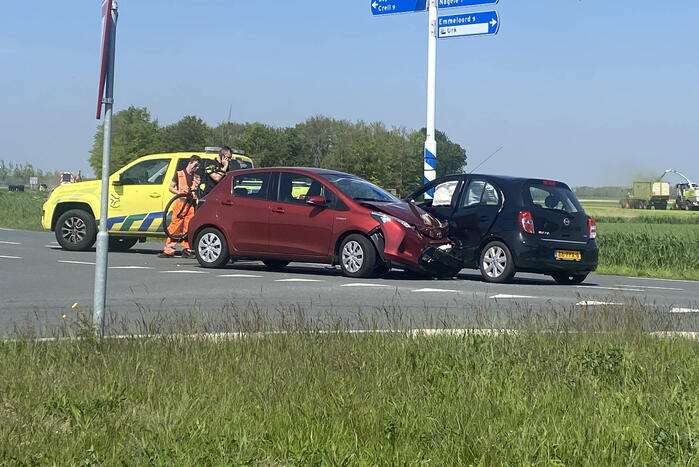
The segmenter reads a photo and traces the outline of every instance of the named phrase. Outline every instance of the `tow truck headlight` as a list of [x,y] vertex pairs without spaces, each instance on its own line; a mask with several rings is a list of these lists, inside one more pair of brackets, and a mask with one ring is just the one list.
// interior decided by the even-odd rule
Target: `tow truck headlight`
[[372,212],[371,217],[380,223],[396,222],[400,224],[406,228],[410,229],[414,228],[410,224],[402,220],[384,213],[380,212]]

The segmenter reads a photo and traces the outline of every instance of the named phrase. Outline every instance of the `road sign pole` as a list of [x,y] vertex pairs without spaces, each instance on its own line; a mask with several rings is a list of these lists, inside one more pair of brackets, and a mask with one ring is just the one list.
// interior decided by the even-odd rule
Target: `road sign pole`
[[106,13],[111,15],[111,28],[109,32],[105,89],[103,101],[104,107],[102,175],[99,230],[96,241],[96,258],[93,305],[93,324],[98,337],[102,338],[104,334],[104,317],[106,305],[106,295],[108,254],[108,233],[107,229],[108,209],[108,189],[110,166],[111,138],[111,128],[113,101],[114,67],[115,55],[116,23],[118,14],[116,2],[112,2],[111,11]]
[[[435,134],[436,92],[436,62],[437,40],[437,21],[438,17],[437,4],[438,0],[429,0],[428,31],[428,67],[427,90],[427,113],[426,136],[424,148],[424,183],[427,184],[436,178],[437,152]],[[424,196],[431,197],[431,192],[427,192]]]

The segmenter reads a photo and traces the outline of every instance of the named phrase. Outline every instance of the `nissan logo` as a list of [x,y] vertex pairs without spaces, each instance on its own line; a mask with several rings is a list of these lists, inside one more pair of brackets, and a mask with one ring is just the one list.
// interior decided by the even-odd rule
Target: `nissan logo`
[[570,219],[568,218],[564,218],[563,223],[565,226],[569,226],[570,224]]

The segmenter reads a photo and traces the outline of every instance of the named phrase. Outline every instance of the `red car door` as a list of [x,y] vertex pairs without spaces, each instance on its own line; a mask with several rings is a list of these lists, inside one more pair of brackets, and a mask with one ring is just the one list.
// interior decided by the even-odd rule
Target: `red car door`
[[[334,196],[330,190],[319,181],[305,174],[286,172],[280,172],[277,192],[270,203],[269,234],[269,251],[280,255],[292,257],[329,258],[332,254],[333,225],[337,211],[332,209]],[[324,196],[328,202],[327,206],[319,206],[307,204],[306,200],[312,196]]]
[[269,244],[269,224],[270,202],[268,198],[271,176],[270,172],[260,172],[258,173],[247,173],[233,177],[231,190],[229,194],[221,198],[220,223],[226,228],[230,249],[232,254],[267,252]]

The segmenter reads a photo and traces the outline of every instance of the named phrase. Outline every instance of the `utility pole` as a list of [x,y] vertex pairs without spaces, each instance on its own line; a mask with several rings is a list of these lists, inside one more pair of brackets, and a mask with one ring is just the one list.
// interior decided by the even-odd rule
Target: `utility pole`
[[99,229],[96,241],[96,258],[93,305],[93,323],[98,338],[104,337],[104,317],[106,305],[107,272],[108,258],[108,198],[111,142],[111,129],[113,101],[114,68],[115,54],[116,25],[118,14],[118,6],[114,0],[104,0],[102,5],[103,21],[103,34],[102,61],[98,102],[97,119],[100,115],[101,105],[104,104],[103,141],[102,176]]

